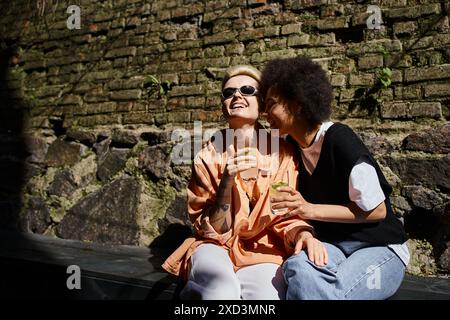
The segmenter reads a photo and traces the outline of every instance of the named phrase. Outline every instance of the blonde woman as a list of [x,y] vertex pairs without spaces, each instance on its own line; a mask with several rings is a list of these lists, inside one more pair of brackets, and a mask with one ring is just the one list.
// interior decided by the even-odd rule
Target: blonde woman
[[[216,139],[202,149],[195,157],[191,179],[187,189],[188,199],[188,212],[195,229],[195,236],[186,240],[162,265],[167,271],[184,277],[187,282],[180,295],[182,299],[229,300],[234,299],[285,299],[285,285],[280,266],[286,257],[305,248],[319,259],[326,260],[326,252],[323,245],[312,236],[312,228],[308,223],[297,217],[289,218],[274,214],[271,210],[269,191],[270,184],[279,180],[287,181],[292,188],[296,187],[297,173],[289,145],[278,139],[273,140],[265,130],[262,138],[257,132],[261,127],[257,121],[261,105],[258,91],[261,74],[257,69],[249,66],[237,66],[228,69],[222,83],[222,110],[231,130],[221,130],[223,138],[232,131],[232,139]],[[275,153],[274,146],[262,147],[263,141],[276,141],[279,145]],[[253,151],[249,153],[249,141],[254,142]]]

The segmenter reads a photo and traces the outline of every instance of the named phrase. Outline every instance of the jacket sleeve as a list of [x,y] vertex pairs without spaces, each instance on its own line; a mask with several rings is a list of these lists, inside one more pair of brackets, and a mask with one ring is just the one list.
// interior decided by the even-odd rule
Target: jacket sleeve
[[187,203],[189,218],[192,223],[196,234],[201,237],[211,239],[223,244],[232,236],[232,229],[223,234],[219,234],[212,226],[209,222],[209,217],[205,213],[207,209],[214,205],[216,197],[217,184],[215,174],[217,174],[212,168],[208,167],[207,162],[200,157],[196,157],[192,171],[192,176],[187,189],[187,193],[188,203]]
[[283,218],[279,220],[274,221],[272,227],[272,231],[276,234],[278,238],[282,239],[284,242],[285,249],[288,254],[292,254],[294,250],[295,246],[295,239],[298,233],[304,231],[309,231],[314,234],[314,230],[312,226],[306,221],[298,217],[292,217],[288,218]]

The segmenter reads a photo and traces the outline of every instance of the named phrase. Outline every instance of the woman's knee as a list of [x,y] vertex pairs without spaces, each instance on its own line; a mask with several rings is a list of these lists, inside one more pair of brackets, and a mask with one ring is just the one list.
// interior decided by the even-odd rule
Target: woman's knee
[[285,261],[283,268],[285,280],[287,284],[287,290],[286,299],[291,300],[305,300],[328,299],[333,299],[335,292],[334,286],[336,285],[337,280],[336,273],[324,267],[317,267],[309,259],[306,254],[300,254]]
[[289,257],[284,263],[282,267],[284,275],[284,277],[286,281],[291,277],[295,275],[300,275],[311,272],[311,266],[308,258],[305,252],[303,250],[300,254]]
[[187,287],[185,291],[191,292],[205,300],[217,300],[226,299],[234,300],[240,298],[240,284],[233,270],[229,270],[223,266],[219,267],[206,264],[197,264],[195,270],[191,270]]
[[222,266],[207,264],[202,264],[200,265],[196,265],[196,268],[192,270],[189,279],[191,281],[202,287],[219,292],[239,293],[240,286],[234,270],[229,270],[226,266]]
[[201,297],[201,299],[239,299],[240,295],[240,286],[227,252],[223,248],[213,244],[205,244],[198,247],[191,258],[191,266],[189,274],[188,284],[184,291]]
[[217,273],[217,276],[233,276],[234,272],[233,265],[228,255],[227,251],[223,248],[219,246],[212,244],[203,244],[198,247],[194,252],[191,258],[190,265],[190,271],[191,277],[200,278],[205,275],[213,276]]

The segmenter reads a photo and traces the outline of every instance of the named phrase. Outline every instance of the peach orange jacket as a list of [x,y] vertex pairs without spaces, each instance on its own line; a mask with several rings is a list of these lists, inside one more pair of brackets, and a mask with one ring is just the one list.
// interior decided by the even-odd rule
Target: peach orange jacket
[[[260,263],[275,263],[281,265],[284,259],[293,252],[293,242],[298,232],[307,229],[312,229],[308,223],[297,217],[286,218],[272,213],[270,207],[269,189],[270,183],[280,180],[288,182],[291,187],[296,188],[297,172],[291,148],[286,142],[280,139],[279,152],[262,154],[257,152],[259,172],[256,181],[253,186],[236,177],[232,190],[232,200],[231,209],[234,217],[232,229],[221,235],[210,225],[208,216],[203,214],[203,210],[214,203],[216,194],[227,160],[227,152],[219,152],[216,145],[212,148],[206,146],[198,153],[194,159],[192,176],[187,189],[188,207],[189,218],[193,224],[195,235],[185,240],[166,260],[162,266],[166,271],[186,278],[189,268],[190,258],[198,246],[204,243],[213,243],[227,249],[236,271],[242,267]],[[250,203],[253,207],[250,213]]]

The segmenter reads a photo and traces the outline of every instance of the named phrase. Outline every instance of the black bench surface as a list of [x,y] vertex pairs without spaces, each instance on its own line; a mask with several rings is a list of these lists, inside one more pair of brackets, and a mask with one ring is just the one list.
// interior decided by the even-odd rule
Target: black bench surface
[[[0,289],[3,298],[22,299],[96,299],[113,300],[117,299],[136,300],[172,300],[176,298],[176,293],[180,286],[179,278],[170,275],[160,268],[162,257],[168,252],[133,246],[104,245],[74,240],[66,240],[35,234],[22,234],[0,231],[0,267],[4,276],[0,283]],[[450,300],[450,278],[422,277],[406,275],[401,287],[391,300]],[[67,272],[67,266],[76,265],[81,269],[81,289],[68,289],[66,282],[72,274]]]
[[[137,299],[164,300],[173,299],[179,281],[176,277],[169,274],[160,268],[162,261],[161,257],[156,255],[148,248],[118,245],[104,245],[74,240],[68,240],[35,234],[21,234],[0,231],[0,266],[3,274],[9,274],[0,283],[1,294],[7,298],[105,299]],[[67,280],[73,273],[68,273],[67,267],[76,264],[81,270],[81,289],[68,289],[66,284]]]

